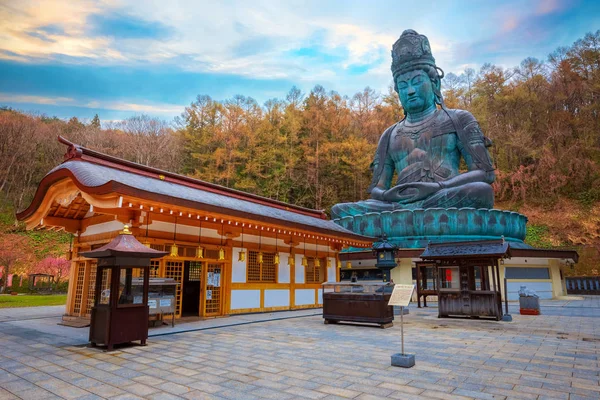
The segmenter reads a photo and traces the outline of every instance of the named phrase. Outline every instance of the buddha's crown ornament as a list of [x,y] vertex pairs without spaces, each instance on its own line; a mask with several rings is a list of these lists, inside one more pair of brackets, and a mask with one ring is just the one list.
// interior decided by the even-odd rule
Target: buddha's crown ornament
[[411,29],[407,29],[402,34],[398,40],[394,44],[391,52],[392,58],[392,64],[391,68],[394,78],[401,74],[422,66],[430,66],[436,69],[435,60],[431,52],[431,48],[427,37],[419,34],[415,31]]

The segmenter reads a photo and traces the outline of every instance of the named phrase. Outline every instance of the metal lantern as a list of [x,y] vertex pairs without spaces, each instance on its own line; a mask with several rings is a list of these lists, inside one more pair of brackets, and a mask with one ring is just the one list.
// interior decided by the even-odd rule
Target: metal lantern
[[220,261],[225,260],[225,250],[221,247],[219,250],[219,256],[218,260]]
[[174,242],[171,246],[170,251],[170,256],[173,257],[177,257],[178,255],[178,247]]
[[276,252],[274,256],[274,264],[278,265],[280,262],[280,257],[278,252]]
[[198,246],[196,250],[196,258],[201,259],[205,258],[204,257],[204,251],[205,251],[204,247],[200,246]]
[[263,254],[261,250],[258,254],[258,263],[261,264],[263,263]]
[[385,235],[381,237],[381,241],[374,244],[373,247],[373,252],[376,257],[377,261],[375,266],[383,271],[383,281],[388,283],[391,279],[391,274],[390,270],[396,267],[397,265],[395,258],[396,257],[397,247],[393,244],[388,242]]
[[246,253],[244,249],[244,238],[243,225],[242,228],[242,232],[241,237],[242,241],[241,245],[241,249],[238,254],[238,261],[242,262],[245,261],[246,257]]
[[346,267],[347,269],[351,269],[352,268],[352,264],[351,261],[347,261],[346,263]]

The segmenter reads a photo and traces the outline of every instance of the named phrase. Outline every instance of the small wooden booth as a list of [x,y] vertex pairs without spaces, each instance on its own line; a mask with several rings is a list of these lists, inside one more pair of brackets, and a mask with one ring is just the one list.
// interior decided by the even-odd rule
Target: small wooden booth
[[[149,248],[140,243],[131,233],[126,225],[123,231],[108,244],[97,249],[82,254],[86,257],[98,259],[94,301],[91,313],[89,340],[94,347],[99,344],[106,345],[108,350],[112,350],[114,345],[139,340],[145,346],[148,335],[148,324],[149,312],[148,301],[150,260],[164,257],[167,253]],[[133,284],[136,280],[142,285]]]
[[390,283],[371,282],[355,283],[349,283],[329,282],[323,284],[323,316],[325,324],[332,324],[344,321],[376,324],[383,328],[387,328],[393,326],[394,315],[393,312],[393,307],[388,305],[394,285]]
[[[500,320],[503,315],[499,264],[499,260],[509,256],[510,246],[503,240],[490,240],[487,241],[429,244],[421,256],[424,263],[417,263],[417,271],[424,266],[435,264],[435,272],[438,301],[438,317],[462,316],[471,317],[488,317]],[[417,279],[418,293],[422,294],[429,289],[422,288],[423,280]]]

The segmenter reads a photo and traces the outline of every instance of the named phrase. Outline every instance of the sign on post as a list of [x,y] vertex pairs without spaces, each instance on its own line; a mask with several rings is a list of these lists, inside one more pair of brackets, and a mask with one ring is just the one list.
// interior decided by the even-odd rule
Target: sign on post
[[404,313],[403,308],[408,306],[412,298],[415,287],[415,285],[396,284],[391,295],[388,305],[391,306],[400,306],[401,310],[400,314],[401,320],[401,353],[395,354],[391,357],[392,360],[391,365],[407,368],[414,366],[415,362],[415,358],[413,354],[405,354],[404,349],[403,317]]
[[391,295],[388,305],[395,306],[407,307],[411,301],[415,286],[414,285],[396,284]]

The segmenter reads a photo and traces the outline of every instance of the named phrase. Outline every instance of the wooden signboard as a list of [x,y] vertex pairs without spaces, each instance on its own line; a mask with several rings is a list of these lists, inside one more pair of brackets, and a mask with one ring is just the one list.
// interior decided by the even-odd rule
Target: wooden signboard
[[396,284],[391,295],[388,305],[395,306],[407,307],[411,301],[415,286],[416,285]]

